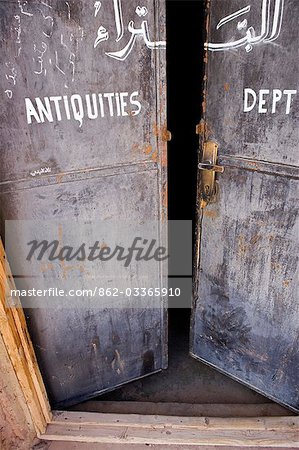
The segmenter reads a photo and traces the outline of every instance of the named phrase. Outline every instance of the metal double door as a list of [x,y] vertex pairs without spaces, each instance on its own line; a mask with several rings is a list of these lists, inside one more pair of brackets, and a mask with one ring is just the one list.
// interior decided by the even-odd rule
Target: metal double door
[[[191,324],[191,355],[276,401],[298,412],[298,321],[297,270],[298,226],[296,207],[298,168],[297,150],[299,138],[296,123],[298,116],[297,72],[299,4],[294,0],[252,0],[251,4],[239,0],[211,0],[207,5],[207,26],[205,90],[202,121],[198,128],[200,140],[195,288]],[[2,66],[1,183],[1,220],[40,219],[95,219],[99,217],[114,220],[165,221],[167,213],[165,6],[163,1],[92,2],[83,1],[7,2],[0,7],[5,40],[0,47],[4,62]],[[63,406],[88,398],[167,367],[167,314],[162,298],[159,308],[139,310],[129,307],[118,310],[70,310],[66,312],[37,309],[27,310],[28,324],[50,398],[54,406]],[[158,269],[157,280],[162,280]]]

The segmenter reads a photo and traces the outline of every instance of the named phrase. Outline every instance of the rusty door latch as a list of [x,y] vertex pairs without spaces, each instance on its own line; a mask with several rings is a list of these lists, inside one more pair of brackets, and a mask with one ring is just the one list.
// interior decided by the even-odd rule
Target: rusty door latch
[[202,208],[206,207],[210,203],[216,202],[217,192],[218,190],[216,178],[216,173],[224,173],[224,167],[217,165],[218,153],[218,144],[213,141],[207,141],[203,143],[201,158],[201,161],[198,165],[198,169],[202,171],[200,179],[200,207]]

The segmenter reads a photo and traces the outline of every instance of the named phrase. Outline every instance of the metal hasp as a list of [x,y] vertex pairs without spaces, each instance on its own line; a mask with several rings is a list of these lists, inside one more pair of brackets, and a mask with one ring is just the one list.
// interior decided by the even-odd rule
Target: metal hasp
[[224,166],[217,166],[218,152],[218,144],[213,141],[207,141],[203,143],[202,150],[201,161],[198,165],[198,167],[201,171],[200,184],[200,207],[202,208],[206,207],[210,203],[215,202],[217,194],[217,188],[216,173],[224,173]]

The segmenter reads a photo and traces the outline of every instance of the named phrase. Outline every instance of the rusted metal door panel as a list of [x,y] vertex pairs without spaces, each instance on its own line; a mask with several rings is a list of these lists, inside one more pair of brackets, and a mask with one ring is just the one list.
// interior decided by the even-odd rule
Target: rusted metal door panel
[[212,0],[208,4],[208,32],[207,36],[205,93],[203,121],[198,128],[201,144],[206,141],[216,141],[219,145],[218,165],[224,166],[224,174],[217,174],[219,192],[215,201],[204,207],[203,196],[199,191],[198,242],[195,288],[191,338],[191,355],[207,363],[270,398],[295,410],[299,411],[298,372],[299,363],[298,342],[299,305],[298,300],[298,154],[299,136],[297,124],[299,99],[297,70],[299,2],[290,0],[256,0],[252,2]]
[[[24,1],[0,2],[1,27],[3,38],[1,42],[1,85],[2,91],[1,114],[1,162],[0,167],[1,229],[4,234],[4,220],[73,220],[76,227],[76,220],[131,220],[141,223],[148,221],[163,221],[166,217],[166,139],[165,11],[163,1],[147,0],[143,2],[114,0],[98,2],[71,0],[64,2],[52,0],[38,1]],[[133,379],[153,373],[167,366],[167,329],[165,309],[161,298],[160,307],[135,309],[129,300],[122,309],[31,309],[26,311],[29,328],[50,398],[54,407],[64,406],[114,388]],[[152,277],[156,288],[162,280],[161,268],[157,263],[157,272]],[[138,274],[133,278],[138,286]]]

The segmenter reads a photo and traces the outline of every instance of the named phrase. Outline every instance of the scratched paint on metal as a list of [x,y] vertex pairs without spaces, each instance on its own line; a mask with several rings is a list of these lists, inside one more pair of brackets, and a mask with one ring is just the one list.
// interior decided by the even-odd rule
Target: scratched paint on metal
[[[0,127],[1,139],[0,167],[1,229],[4,234],[4,221],[8,219],[43,219],[68,218],[122,220],[134,218],[138,221],[164,220],[167,212],[166,157],[165,129],[166,124],[165,19],[164,1],[111,0],[106,2],[81,0],[60,1],[56,0],[0,2],[0,13],[2,36],[0,50],[3,63],[0,69],[0,82],[2,99],[0,109],[1,123]],[[166,332],[167,326],[164,306],[161,299],[161,309],[138,311],[127,309],[122,311],[106,310],[95,314],[93,310],[54,313],[44,310],[27,310],[28,324],[49,395],[54,406],[64,406],[114,388],[131,380],[162,369],[167,365]]]
[[298,347],[298,332],[299,310],[297,282],[298,266],[298,154],[299,136],[297,124],[299,100],[297,67],[295,63],[298,59],[298,33],[299,5],[297,1],[281,0],[231,1],[211,0],[208,15],[208,31],[206,49],[205,104],[202,124],[198,128],[201,140],[215,139],[219,145],[219,163],[225,167],[224,173],[218,176],[219,190],[217,202],[209,205],[199,213],[198,262],[196,269],[194,303],[191,338],[191,354],[257,391],[298,412],[299,408],[298,373],[299,362]]

